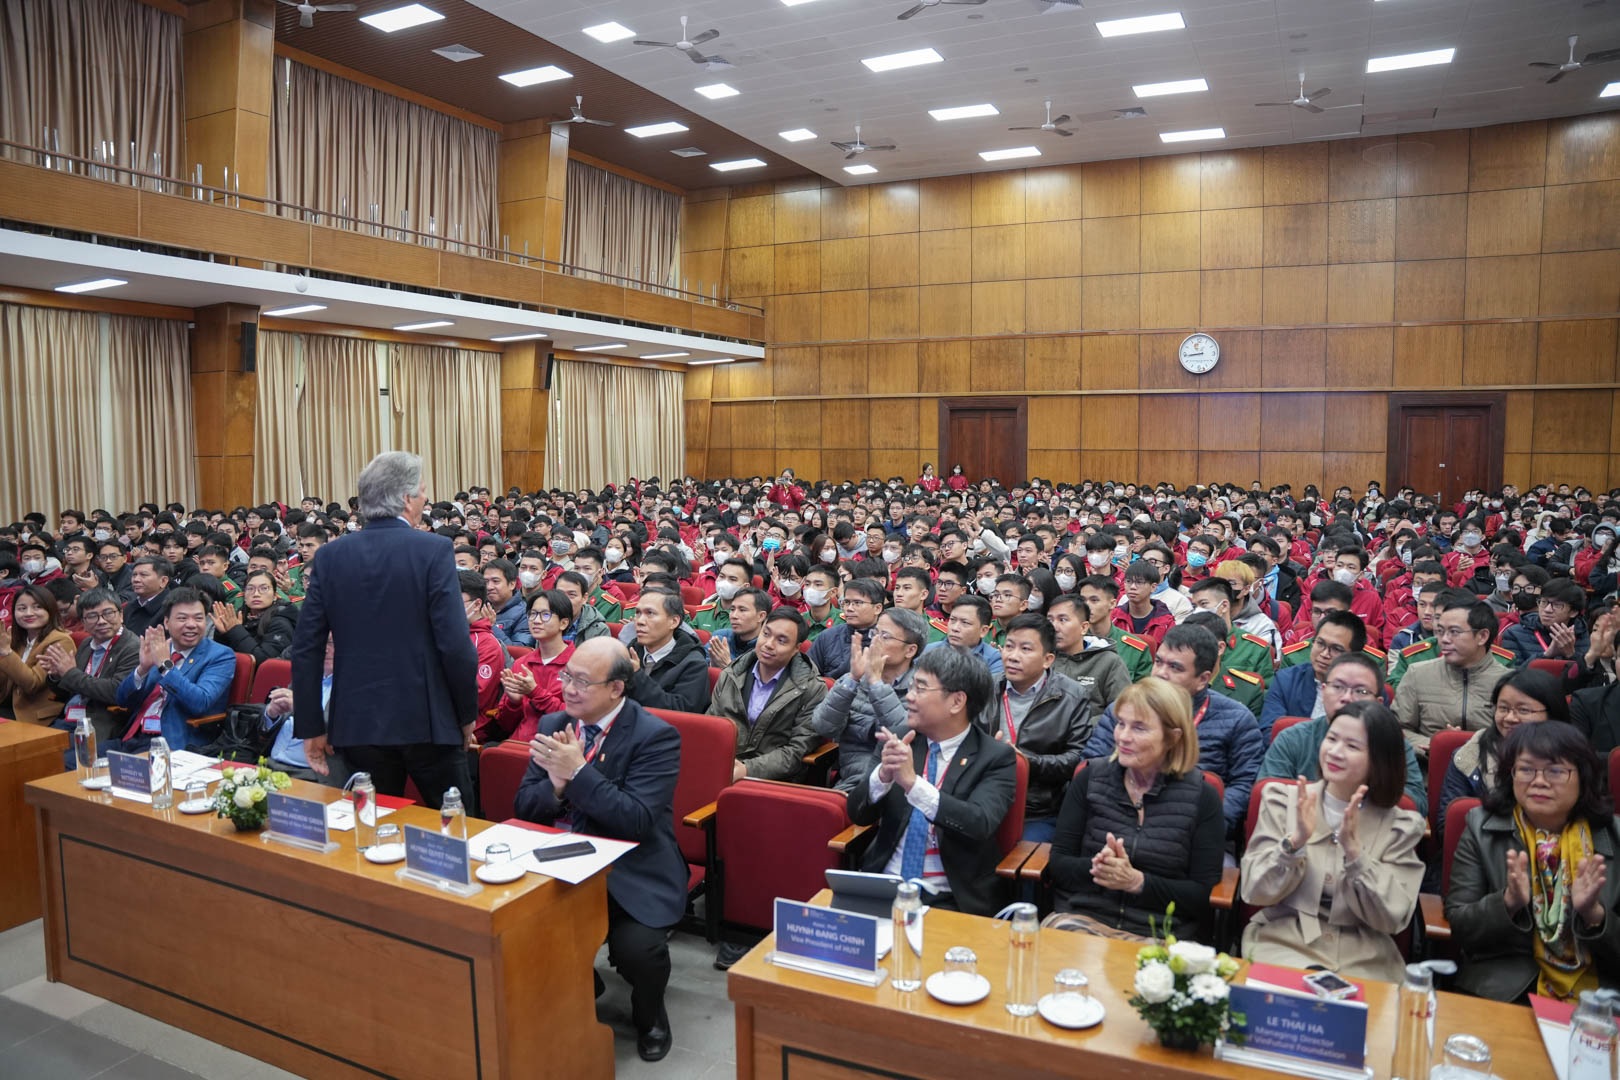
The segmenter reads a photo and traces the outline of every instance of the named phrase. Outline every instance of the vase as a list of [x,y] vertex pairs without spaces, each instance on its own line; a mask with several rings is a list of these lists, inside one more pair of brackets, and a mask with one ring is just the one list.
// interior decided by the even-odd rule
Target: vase
[[1175,1029],[1156,1031],[1161,1046],[1173,1050],[1196,1051],[1201,1044],[1201,1040],[1195,1034]]
[[236,818],[231,818],[232,822],[237,832],[256,832],[262,830],[265,826],[265,820],[247,821]]

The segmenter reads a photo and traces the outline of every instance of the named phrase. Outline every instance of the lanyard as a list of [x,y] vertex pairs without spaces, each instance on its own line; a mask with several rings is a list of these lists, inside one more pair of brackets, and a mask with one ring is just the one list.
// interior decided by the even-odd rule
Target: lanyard
[[1009,744],[1016,745],[1017,735],[1010,703],[1010,692],[1004,692],[1002,702],[1007,727]]
[[[607,734],[607,730],[605,728],[600,731],[590,750],[583,755],[585,763],[590,763],[599,752]],[[576,723],[575,728],[576,739],[582,746],[584,742],[584,723]]]
[[1193,716],[1193,721],[1195,728],[1199,725],[1207,712],[1209,705],[1209,701],[1207,697],[1206,700],[1199,708]]

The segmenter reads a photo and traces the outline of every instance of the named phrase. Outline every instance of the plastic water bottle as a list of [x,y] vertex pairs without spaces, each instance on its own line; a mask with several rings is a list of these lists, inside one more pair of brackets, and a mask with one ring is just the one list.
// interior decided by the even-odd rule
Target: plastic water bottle
[[1006,994],[1006,1010],[1014,1016],[1025,1017],[1035,1014],[1039,997],[1038,974],[1038,934],[1039,924],[1037,910],[1033,904],[1021,903],[1011,906],[1010,940]]
[[153,809],[167,810],[173,807],[173,784],[170,751],[165,739],[161,736],[157,736],[150,743],[149,754]]
[[1431,1071],[1437,1003],[1434,987],[1434,973],[1450,974],[1456,972],[1456,964],[1450,961],[1428,961],[1407,965],[1398,997],[1396,1043],[1391,1068],[1391,1080],[1428,1080]]
[[1566,1080],[1614,1080],[1617,1028],[1612,1009],[1616,993],[1607,990],[1589,991],[1581,992],[1578,1006],[1572,1017]]
[[362,852],[376,845],[377,811],[375,786],[368,772],[358,772],[353,775],[349,782],[353,793],[356,849]]
[[440,811],[441,823],[441,834],[460,840],[467,840],[467,830],[466,817],[459,788],[451,787],[444,794]]
[[97,737],[89,716],[85,715],[80,717],[73,734],[73,742],[76,760],[81,772],[81,780],[89,781],[94,771],[93,767],[97,756]]
[[919,886],[914,882],[907,881],[898,886],[892,909],[892,924],[893,932],[891,985],[898,991],[914,992],[922,986],[923,914]]

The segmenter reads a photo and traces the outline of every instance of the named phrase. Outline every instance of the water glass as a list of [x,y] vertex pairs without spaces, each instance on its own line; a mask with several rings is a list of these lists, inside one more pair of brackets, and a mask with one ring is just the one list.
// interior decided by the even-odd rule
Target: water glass
[[1059,1005],[1068,1008],[1075,1008],[1089,1005],[1089,980],[1083,972],[1074,968],[1066,968],[1059,971],[1054,978],[1053,996]]
[[955,946],[947,950],[944,956],[943,974],[952,979],[970,979],[977,975],[977,958],[973,949],[963,946]]
[[193,779],[186,784],[185,793],[185,800],[188,808],[194,809],[207,801],[207,785],[205,781]]
[[110,770],[108,757],[97,757],[92,764],[89,778],[85,786],[92,789],[101,790],[110,788]]
[[496,842],[488,845],[485,851],[485,863],[492,866],[510,861],[511,857],[511,848],[508,843]]
[[1473,1035],[1459,1033],[1451,1036],[1443,1044],[1443,1064],[1434,1071],[1434,1080],[1486,1080],[1491,1076],[1492,1058],[1490,1049],[1484,1041]]

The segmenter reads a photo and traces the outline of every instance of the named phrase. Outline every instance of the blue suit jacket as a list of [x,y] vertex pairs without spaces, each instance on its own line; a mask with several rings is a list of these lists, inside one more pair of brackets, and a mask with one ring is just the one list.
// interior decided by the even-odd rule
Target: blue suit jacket
[[1317,697],[1317,687],[1314,667],[1307,663],[1285,668],[1279,671],[1267,691],[1263,704],[1260,725],[1263,738],[1269,743],[1274,722],[1282,716],[1311,717]]
[[[227,707],[230,688],[235,674],[236,652],[206,635],[186,659],[163,676],[161,682],[168,694],[161,717],[162,735],[172,751],[206,743],[187,723],[187,719],[224,712]],[[134,713],[144,702],[157,681],[156,670],[148,672],[147,682],[137,683],[133,669],[118,687],[117,702]],[[129,744],[133,750],[144,737],[138,732]],[[133,722],[133,715],[125,724]]]
[[[569,784],[564,793],[576,832],[635,842],[640,845],[614,863],[606,883],[610,896],[636,921],[652,927],[673,926],[685,911],[688,871],[674,832],[673,799],[680,766],[680,732],[628,698],[591,760]],[[565,809],[546,772],[531,760],[515,799],[515,816],[549,826]],[[573,721],[565,712],[543,716],[538,729],[551,735]]]
[[291,653],[294,701],[320,701],[325,643],[329,631],[335,642],[333,684],[326,718],[318,709],[295,709],[295,735],[302,740],[328,733],[333,747],[373,745],[462,744],[461,728],[477,720],[477,655],[470,636],[449,539],[414,529],[396,517],[369,520],[362,530],[321,546],[315,557],[313,578],[301,609]]

